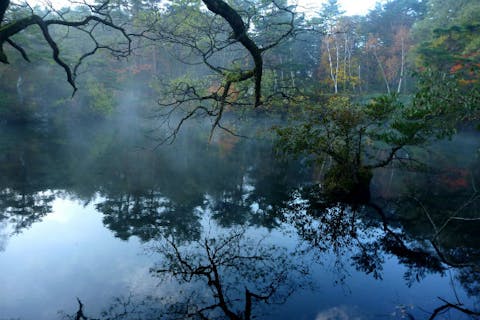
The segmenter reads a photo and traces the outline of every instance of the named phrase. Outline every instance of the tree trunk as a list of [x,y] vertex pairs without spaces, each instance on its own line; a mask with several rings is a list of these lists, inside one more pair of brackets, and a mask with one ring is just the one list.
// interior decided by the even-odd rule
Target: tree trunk
[[152,65],[153,63],[152,70],[153,75],[155,78],[158,74],[158,70],[157,53],[157,47],[154,45],[152,48]]
[[345,92],[347,85],[347,66],[348,48],[348,36],[346,32],[344,35],[344,48],[343,67],[343,77],[342,81],[343,85],[343,89]]
[[397,91],[398,95],[401,91],[402,83],[404,76],[405,57],[405,55],[404,40],[402,36],[401,43],[401,61],[400,74],[398,84]]
[[10,0],[0,0],[0,26],[2,25],[4,18],[6,10],[7,10],[10,3]]
[[254,68],[251,72],[245,73],[241,77],[245,79],[245,77],[250,78],[253,76],[255,84],[255,107],[261,105],[261,84],[263,69],[263,64],[262,51],[250,37],[247,33],[247,28],[240,15],[231,7],[225,2],[221,0],[202,0],[202,1],[212,13],[218,14],[226,20],[232,29],[234,38],[240,42],[246,50],[248,50],[254,62]]
[[[332,55],[330,47],[329,38],[331,37],[328,37],[326,41],[327,50],[329,63],[330,71],[330,76],[334,86],[334,93],[336,94],[338,93],[337,78],[337,74],[334,73],[333,63],[332,59]],[[337,70],[338,68],[338,51],[337,53]]]
[[280,79],[283,84],[284,78],[283,63],[283,59],[284,58],[280,57],[280,63],[282,67],[281,70],[280,75]]
[[273,71],[274,79],[274,92],[277,92],[278,90],[278,86],[277,71],[275,70]]
[[359,93],[363,92],[362,91],[361,80],[361,66],[359,63],[358,68],[358,79],[359,85],[358,83]]
[[391,93],[390,88],[386,74],[382,64],[376,52],[376,48],[373,52],[374,54],[374,56],[378,64],[382,74],[382,76],[384,80],[386,87],[388,95],[389,94]]
[[339,48],[338,43],[336,38],[335,36],[335,40],[336,56],[336,60],[335,77],[335,93],[338,93],[338,84],[339,66]]

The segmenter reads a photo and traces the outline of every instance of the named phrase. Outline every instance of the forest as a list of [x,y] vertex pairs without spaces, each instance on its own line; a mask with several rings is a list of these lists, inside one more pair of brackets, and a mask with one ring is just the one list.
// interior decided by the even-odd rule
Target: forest
[[[158,135],[159,144],[172,142],[186,120],[205,116],[211,123],[210,141],[218,129],[238,136],[232,118],[268,116],[293,119],[294,126],[276,129],[282,150],[288,154],[314,154],[322,162],[326,155],[336,163],[328,171],[337,181],[338,172],[348,172],[335,185],[327,184],[331,192],[366,188],[373,168],[382,167],[401,157],[396,156],[404,147],[428,143],[433,137],[440,138],[452,135],[459,126],[473,124],[478,117],[479,11],[476,1],[391,1],[380,3],[365,16],[345,16],[337,1],[325,2],[317,13],[308,15],[286,1],[280,2],[225,3],[221,1],[151,2],[134,1],[85,4],[63,8],[31,6],[6,2],[2,34],[2,95],[0,111],[4,123],[91,121],[107,121],[128,100],[127,112],[158,119],[167,130]],[[376,142],[367,149],[367,140]]]
[[[476,0],[381,0],[364,15],[348,15],[338,0],[322,0],[315,9],[287,0],[72,0],[66,2],[0,0],[0,284],[0,320],[27,319],[267,319],[347,319],[480,319],[479,177],[480,169],[480,2]],[[59,265],[59,279],[45,270]],[[382,295],[390,298],[389,303],[375,303]],[[363,289],[373,298],[363,297]]]

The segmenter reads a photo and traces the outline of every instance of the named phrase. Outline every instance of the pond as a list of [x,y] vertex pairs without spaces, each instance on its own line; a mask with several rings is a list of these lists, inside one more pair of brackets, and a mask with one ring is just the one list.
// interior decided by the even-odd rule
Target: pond
[[212,318],[247,319],[467,319],[480,309],[480,212],[476,181],[480,180],[479,158],[476,154],[480,141],[474,133],[465,133],[415,155],[430,164],[422,171],[388,168],[376,171],[371,186],[372,199],[368,204],[358,205],[327,201],[320,196],[322,166],[310,166],[304,160],[284,161],[278,159],[268,139],[243,139],[221,134],[208,145],[208,131],[186,130],[173,144],[155,148],[155,142],[144,138],[142,129],[120,124],[113,127],[91,125],[88,129],[63,128],[55,130],[1,127],[0,185],[0,319],[151,319]]

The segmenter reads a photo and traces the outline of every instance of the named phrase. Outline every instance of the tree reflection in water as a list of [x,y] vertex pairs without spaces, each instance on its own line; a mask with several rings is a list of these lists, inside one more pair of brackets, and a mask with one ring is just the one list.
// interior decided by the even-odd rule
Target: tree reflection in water
[[24,229],[28,228],[43,218],[53,210],[51,204],[56,197],[53,193],[48,191],[44,192],[33,192],[17,191],[9,188],[0,191],[0,221],[4,221],[9,224],[13,234],[20,233]]
[[171,234],[183,240],[195,240],[200,238],[200,227],[199,216],[193,207],[187,205],[175,204],[158,192],[150,191],[151,192],[128,194],[112,195],[104,201],[96,204],[96,209],[103,213],[103,222],[106,227],[114,232],[115,236],[123,240],[128,240],[131,236],[136,236],[144,242],[157,238],[162,235]]
[[258,304],[282,304],[294,291],[307,285],[308,271],[299,256],[277,245],[263,243],[265,239],[250,239],[246,237],[244,230],[232,230],[219,236],[207,237],[191,246],[185,247],[175,242],[173,238],[167,238],[159,249],[164,258],[161,263],[152,270],[162,279],[173,278],[180,284],[180,288],[190,288],[190,292],[183,294],[179,301],[177,297],[171,297],[164,300],[168,306],[167,313],[171,315],[190,317],[208,318],[249,319],[260,309]]
[[[416,193],[416,197],[410,196],[395,202],[387,202],[382,206],[372,202],[360,205],[325,200],[317,186],[300,189],[295,194],[285,210],[284,220],[296,228],[298,234],[310,245],[310,249],[317,254],[319,262],[326,254],[331,253],[336,257],[335,266],[339,272],[346,270],[345,265],[350,264],[358,270],[372,275],[376,279],[382,279],[382,271],[387,255],[396,257],[399,263],[407,267],[403,277],[409,287],[415,282],[421,282],[427,274],[456,275],[456,279],[462,286],[470,297],[478,297],[480,293],[480,251],[478,233],[472,232],[472,223],[479,223],[478,205],[479,195],[474,186],[473,194],[454,197],[448,205],[439,207],[440,197],[445,197],[446,193],[435,196],[426,193],[420,201],[421,193]],[[438,297],[440,306],[431,311],[430,319],[435,319],[452,310],[467,316],[475,318],[480,317],[480,311],[467,307],[461,302],[454,285],[454,279],[450,279],[455,302]],[[346,281],[347,271],[339,276],[341,281]],[[407,317],[413,319],[413,315],[404,310]],[[426,206],[426,198],[431,205]],[[408,225],[413,222],[416,226]]]
[[[424,317],[417,315],[423,311],[418,304],[414,310],[399,306],[398,312],[406,319],[441,319],[446,313],[474,318],[480,317],[480,313],[474,308],[463,304],[453,284],[458,281],[470,296],[478,296],[480,275],[478,264],[479,250],[478,245],[458,246],[452,232],[457,233],[467,226],[457,224],[474,220],[444,218],[446,213],[427,206],[417,198],[409,203],[413,206],[388,204],[381,205],[370,203],[361,205],[326,202],[315,189],[304,188],[296,192],[284,210],[281,224],[285,228],[292,227],[300,237],[298,246],[293,250],[269,243],[267,238],[249,237],[250,229],[220,228],[214,211],[211,216],[214,220],[206,224],[210,231],[194,241],[168,233],[159,233],[160,237],[155,246],[155,252],[163,258],[151,271],[161,284],[171,287],[167,294],[161,296],[118,298],[103,315],[101,319],[178,319],[186,318],[203,319],[249,319],[269,311],[267,305],[284,303],[293,292],[307,287],[313,288],[306,265],[315,261],[321,264],[325,257],[332,254],[336,257],[335,268],[344,282],[348,279],[348,265],[354,266],[357,270],[381,280],[384,263],[393,256],[406,268],[404,279],[408,285],[421,281],[429,274],[450,275],[454,301],[438,297],[438,307],[428,311],[424,310]],[[401,210],[416,208],[420,214],[430,215],[420,235],[418,226],[413,231]],[[462,217],[472,217],[476,210],[471,196],[451,212],[459,213],[458,209],[467,210]],[[442,231],[429,229],[443,215],[444,227]],[[415,221],[423,221],[416,216]]]
[[[316,254],[316,268],[332,253],[336,260],[335,269],[341,280],[347,281],[350,266],[379,280],[383,278],[385,265],[392,257],[407,269],[403,275],[408,285],[420,281],[428,274],[452,274],[452,280],[459,283],[470,297],[480,297],[480,247],[478,193],[465,187],[469,181],[449,177],[428,175],[424,183],[419,179],[412,179],[416,185],[394,189],[400,179],[393,181],[388,202],[374,197],[378,192],[372,192],[374,202],[360,205],[340,203],[322,196],[319,188],[304,188],[292,194],[291,190],[305,183],[307,172],[300,178],[299,168],[276,162],[268,147],[251,145],[240,141],[230,152],[219,157],[219,151],[212,145],[207,148],[200,143],[188,144],[189,148],[175,150],[176,154],[132,152],[132,147],[116,143],[122,139],[103,131],[97,144],[89,144],[87,149],[74,150],[69,143],[54,143],[55,139],[26,139],[22,147],[12,146],[0,160],[0,249],[6,242],[2,234],[18,233],[43,219],[51,210],[54,198],[67,197],[86,203],[94,201],[106,227],[122,240],[137,236],[143,244],[162,239],[157,252],[165,257],[152,271],[163,283],[178,282],[182,289],[172,289],[169,296],[159,297],[130,296],[118,299],[99,319],[145,319],[194,317],[243,317],[268,311],[267,304],[284,302],[291,292],[307,285],[308,281],[297,261],[311,261],[311,256]],[[296,234],[284,241],[293,246],[298,236],[301,240],[296,255],[268,243],[269,237],[259,244],[250,235],[265,229],[275,232],[280,229],[293,229]],[[448,303],[439,299],[437,307],[424,314],[439,317],[447,310],[475,316],[475,310],[450,297]],[[204,222],[208,213],[215,224],[227,230],[243,226],[246,230],[228,235],[204,234]],[[215,278],[214,267],[222,272]],[[82,312],[87,314],[87,304]],[[217,259],[209,260],[209,254]]]
[[409,236],[400,228],[390,225],[381,207],[372,203],[360,206],[332,202],[324,202],[322,198],[318,198],[319,193],[315,190],[303,190],[303,196],[299,192],[286,210],[285,221],[294,226],[300,236],[307,242],[320,258],[326,253],[331,252],[336,258],[336,268],[340,271],[345,269],[344,265],[348,265],[346,259],[350,259],[353,266],[358,270],[372,275],[377,279],[381,279],[383,266],[386,253],[396,256],[400,262],[407,267],[407,271],[404,275],[405,280],[410,284],[416,281],[420,281],[427,273],[438,272],[442,273],[445,269],[440,260],[423,247],[416,240]]
[[249,237],[245,229],[236,228],[205,235],[200,240],[193,242],[176,241],[173,236],[162,237],[154,246],[154,251],[161,256],[160,262],[151,269],[152,275],[161,281],[159,285],[174,284],[168,293],[160,297],[149,296],[141,298],[131,296],[116,298],[113,304],[98,317],[87,317],[82,301],[78,300],[79,308],[74,315],[64,315],[65,319],[85,320],[92,319],[183,319],[187,318],[198,319],[251,319],[268,312],[269,305],[284,304],[294,291],[313,286],[310,280],[308,268],[302,255],[283,247],[269,243],[265,237]]

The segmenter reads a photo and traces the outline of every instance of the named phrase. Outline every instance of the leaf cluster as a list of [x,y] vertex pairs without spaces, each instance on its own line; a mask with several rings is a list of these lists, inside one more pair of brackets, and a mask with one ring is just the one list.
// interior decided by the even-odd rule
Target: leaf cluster
[[315,161],[323,161],[325,156],[329,156],[338,164],[357,169],[361,167],[372,168],[385,166],[394,160],[396,152],[405,147],[421,145],[428,140],[428,134],[432,129],[424,114],[416,112],[410,107],[405,106],[395,95],[376,97],[364,104],[355,102],[349,98],[340,96],[332,96],[324,106],[312,106],[306,109],[301,118],[293,125],[275,129],[279,137],[278,146],[282,152],[297,155],[303,154],[314,155]]

